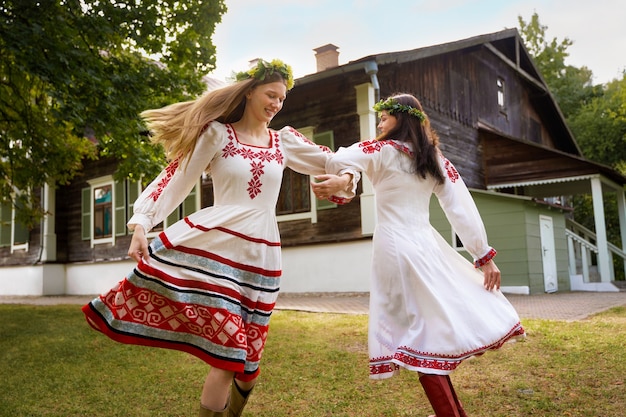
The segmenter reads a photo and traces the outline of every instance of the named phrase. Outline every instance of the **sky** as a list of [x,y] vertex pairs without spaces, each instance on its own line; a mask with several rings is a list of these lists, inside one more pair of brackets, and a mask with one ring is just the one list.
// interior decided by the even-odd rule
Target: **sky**
[[442,44],[511,28],[519,28],[518,16],[528,23],[536,12],[541,24],[546,27],[546,37],[549,42],[556,37],[558,44],[568,37],[573,43],[567,50],[569,54],[566,64],[578,67],[586,66],[593,71],[593,84],[604,84],[614,79],[619,79],[626,68],[626,4],[622,0],[440,0],[224,0],[228,9],[217,26],[212,39],[217,49],[216,69],[209,75],[226,82],[233,73],[247,69],[254,58],[281,59],[292,66],[295,78],[316,72],[315,53],[313,49],[330,43],[338,46],[340,65],[374,54],[402,51]]

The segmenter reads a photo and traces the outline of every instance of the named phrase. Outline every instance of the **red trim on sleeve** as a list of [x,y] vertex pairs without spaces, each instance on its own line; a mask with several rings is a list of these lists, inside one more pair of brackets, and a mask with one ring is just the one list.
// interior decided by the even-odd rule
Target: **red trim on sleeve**
[[328,200],[336,204],[337,204],[343,205],[348,203],[353,199],[351,198],[341,197],[332,195],[332,196],[329,197]]
[[479,268],[486,264],[490,261],[496,256],[497,252],[494,248],[491,248],[489,252],[481,258],[477,260],[475,260],[474,264],[475,268]]

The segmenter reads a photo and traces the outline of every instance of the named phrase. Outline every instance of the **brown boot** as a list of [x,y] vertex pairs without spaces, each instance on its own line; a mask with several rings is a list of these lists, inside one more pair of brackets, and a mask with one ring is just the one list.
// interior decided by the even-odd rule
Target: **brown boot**
[[447,378],[443,375],[427,374],[422,374],[419,379],[422,386],[429,401],[435,412],[436,417],[462,417],[457,407],[456,401]]
[[241,389],[233,379],[231,389],[230,404],[228,410],[228,417],[240,417],[247,402],[251,393],[253,388],[246,392]]
[[228,417],[228,406],[222,410],[218,411],[212,410],[206,407],[201,404],[200,407],[199,413],[199,417]]

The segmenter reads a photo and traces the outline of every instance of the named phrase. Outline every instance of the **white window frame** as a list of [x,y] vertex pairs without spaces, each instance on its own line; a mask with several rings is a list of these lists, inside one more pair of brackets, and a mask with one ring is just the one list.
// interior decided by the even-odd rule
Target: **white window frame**
[[[310,206],[310,211],[304,212],[281,215],[276,216],[278,222],[283,222],[296,220],[309,219],[312,224],[316,224],[318,220],[317,213],[318,209],[327,209],[336,207],[336,204],[332,203],[328,204],[324,204],[324,207],[319,207],[319,201],[309,186]],[[315,139],[314,126],[305,126],[297,129],[300,133],[313,142],[316,143]],[[331,134],[331,141],[332,139],[332,131],[328,131],[326,132],[321,132],[318,136]],[[309,182],[315,181],[314,180],[313,176],[309,176]],[[330,145],[331,149],[333,148],[333,144]]]
[[[108,244],[115,245],[116,218],[118,217],[115,209],[116,193],[116,187],[112,175],[105,176],[93,179],[87,181],[90,186],[90,241],[91,247],[100,244]],[[95,235],[94,230],[95,215],[94,198],[94,189],[101,187],[106,186],[111,185],[111,203],[112,207],[111,222],[111,228],[112,232],[110,237],[102,238],[94,238]]]
[[[11,254],[19,250],[23,250],[28,252],[29,248],[29,238],[25,243],[19,244],[15,244],[15,238],[16,230],[15,232],[16,224],[16,211],[14,207],[12,207],[11,220],[11,247],[10,252]],[[30,231],[29,236],[30,238]]]
[[[2,212],[2,218],[0,218],[0,221],[8,217],[7,223],[3,229],[8,232],[8,237],[9,243],[2,247],[9,247],[11,254],[17,251],[21,250],[28,251],[29,247],[30,231],[27,230],[27,237],[26,242],[17,244],[15,243],[16,237],[16,228],[17,224],[16,217],[16,212],[15,208],[12,203],[8,202],[7,203],[3,203],[0,209]],[[7,212],[10,208],[10,213],[5,213],[5,209]]]
[[[317,202],[314,194],[309,187],[310,203],[310,211],[306,212],[295,213],[283,215],[276,216],[277,222],[284,222],[289,221],[306,219],[310,219],[311,223],[313,224],[317,223]],[[314,126],[308,126],[306,127],[298,128],[297,131],[313,142],[314,130]],[[313,180],[313,176],[309,176],[309,181]]]
[[506,83],[504,78],[498,76],[496,81],[497,91],[497,100],[499,111],[506,114],[507,109],[506,102],[507,97],[506,96],[507,92],[506,91]]

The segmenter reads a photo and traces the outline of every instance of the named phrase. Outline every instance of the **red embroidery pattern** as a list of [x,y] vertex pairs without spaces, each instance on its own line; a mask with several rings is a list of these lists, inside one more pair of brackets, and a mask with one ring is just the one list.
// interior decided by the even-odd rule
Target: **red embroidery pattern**
[[400,368],[397,364],[390,362],[392,358],[388,357],[386,358],[380,358],[380,360],[387,360],[387,362],[370,363],[370,374],[373,375],[392,373],[396,371]]
[[444,166],[448,176],[450,178],[451,182],[455,183],[459,178],[459,174],[455,167],[453,165],[447,158],[443,157],[444,161]]
[[231,141],[224,147],[222,151],[223,153],[223,157],[226,158],[234,156],[237,154],[237,149],[233,142]]
[[168,184],[175,173],[179,166],[179,157],[170,163],[165,169],[166,175],[157,183],[157,189],[150,194],[149,196],[156,202],[165,188]]
[[456,369],[462,361],[472,356],[480,356],[489,350],[496,350],[500,348],[509,340],[515,337],[524,335],[525,331],[520,323],[518,322],[499,340],[491,344],[457,355],[436,355],[432,353],[420,352],[414,350],[406,346],[402,346],[398,348],[393,356],[389,356],[374,358],[370,359],[370,375],[390,373],[399,368],[396,361],[411,367],[416,367],[439,370],[452,371]]
[[[411,355],[410,352],[396,352],[393,358],[412,367],[418,367],[430,369],[444,370],[451,371],[457,368],[463,359],[458,358],[440,359],[429,359]],[[478,355],[482,355],[481,351]]]
[[223,346],[237,348],[247,351],[246,360],[253,362],[259,362],[268,333],[268,326],[260,325],[253,323],[244,324],[241,316],[230,313],[227,309],[214,308],[197,304],[177,302],[162,296],[149,289],[137,287],[125,280],[108,293],[101,297],[102,301],[113,314],[116,319],[122,322],[154,328],[157,333],[162,331],[168,334],[171,339],[177,339],[176,335],[181,335],[179,340],[185,340],[186,335],[191,334]]
[[481,258],[475,261],[474,264],[475,268],[479,268],[483,266],[496,256],[497,252],[494,248],[491,248],[489,252]]
[[284,158],[279,146],[279,137],[278,132],[272,131],[270,133],[272,139],[273,145],[271,149],[266,149],[256,150],[250,147],[238,146],[235,132],[231,125],[226,125],[229,142],[222,150],[222,158],[234,157],[238,155],[244,159],[250,159],[250,170],[252,177],[248,182],[248,186],[247,190],[251,199],[253,199],[261,193],[263,183],[261,179],[264,173],[265,164],[275,160],[279,165],[283,165]]
[[352,201],[352,198],[348,198],[344,197],[336,196],[333,195],[328,198],[328,200],[336,204],[344,205],[347,204]]
[[391,140],[383,140],[379,141],[375,140],[366,141],[359,143],[359,147],[362,148],[363,152],[367,154],[371,154],[375,152],[379,152],[385,145],[389,145],[402,152],[412,157],[413,153],[408,147],[395,141]]

